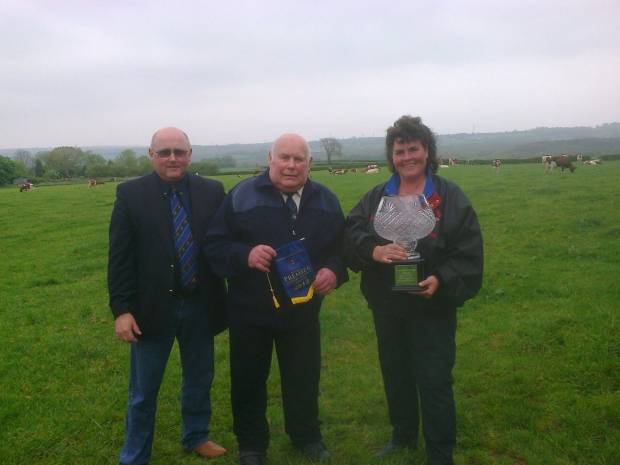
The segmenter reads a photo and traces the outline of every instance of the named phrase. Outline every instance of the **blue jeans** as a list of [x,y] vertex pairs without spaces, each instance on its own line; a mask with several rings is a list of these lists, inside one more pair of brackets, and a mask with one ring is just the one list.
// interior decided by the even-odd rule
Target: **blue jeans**
[[213,353],[213,336],[209,330],[205,308],[192,299],[180,299],[173,312],[174,318],[167,334],[158,340],[139,341],[131,344],[129,395],[126,422],[125,442],[120,454],[119,462],[124,465],[139,465],[146,464],[150,461],[154,430],[157,396],[175,337],[178,341],[181,357],[182,375],[181,401],[182,405],[182,446],[189,451],[208,439],[209,425],[211,415],[210,392],[214,372]]

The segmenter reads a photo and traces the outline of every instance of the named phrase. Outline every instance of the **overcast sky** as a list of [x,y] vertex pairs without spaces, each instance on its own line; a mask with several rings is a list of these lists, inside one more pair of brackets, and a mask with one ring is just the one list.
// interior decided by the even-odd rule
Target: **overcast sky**
[[620,120],[620,1],[614,0],[370,1],[143,1],[139,0],[75,1],[0,0],[0,148],[69,145],[146,145],[155,129],[172,124],[185,130],[194,144],[269,142],[282,132],[295,131],[313,140],[320,137],[383,136],[387,127],[402,114],[418,115],[438,133],[503,131],[548,126],[589,126]]

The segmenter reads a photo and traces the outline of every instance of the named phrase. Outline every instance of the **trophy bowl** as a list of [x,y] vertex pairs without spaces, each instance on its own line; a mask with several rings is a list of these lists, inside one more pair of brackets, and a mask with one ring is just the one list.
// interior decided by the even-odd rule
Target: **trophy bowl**
[[407,260],[393,261],[394,279],[393,291],[419,292],[424,289],[417,284],[426,277],[424,269],[424,260],[416,250],[418,240],[428,236],[435,227],[436,219],[433,210],[423,194],[402,196],[386,196],[382,197],[374,217],[373,226],[378,235],[403,247],[407,252],[408,256]]

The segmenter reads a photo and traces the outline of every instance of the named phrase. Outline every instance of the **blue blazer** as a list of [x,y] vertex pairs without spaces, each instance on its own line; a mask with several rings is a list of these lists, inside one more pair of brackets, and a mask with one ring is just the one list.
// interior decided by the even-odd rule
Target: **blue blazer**
[[[109,243],[108,284],[111,310],[115,318],[124,313],[131,312],[142,330],[142,339],[155,339],[170,322],[171,314],[178,293],[175,276],[176,259],[171,227],[171,215],[168,196],[157,174],[153,173],[118,185],[116,198],[110,222]],[[199,250],[203,246],[207,227],[213,215],[225,197],[224,189],[220,182],[189,174],[188,180],[191,203],[191,223],[194,240]],[[226,328],[227,320],[225,311],[226,289],[223,280],[212,273],[203,257],[199,257],[197,297],[208,314],[211,331],[216,334]]]

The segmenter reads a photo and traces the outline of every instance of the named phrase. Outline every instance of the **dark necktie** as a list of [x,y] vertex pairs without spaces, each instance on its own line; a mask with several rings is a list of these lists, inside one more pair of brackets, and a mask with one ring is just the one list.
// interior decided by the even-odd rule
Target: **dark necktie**
[[174,237],[176,253],[180,270],[179,275],[182,288],[187,291],[192,291],[196,283],[197,266],[194,243],[188,216],[186,211],[178,195],[177,191],[173,189],[170,204],[172,213]]
[[286,194],[286,199],[285,204],[289,212],[289,214],[290,218],[294,221],[296,220],[298,211],[297,206],[293,198],[293,194]]

